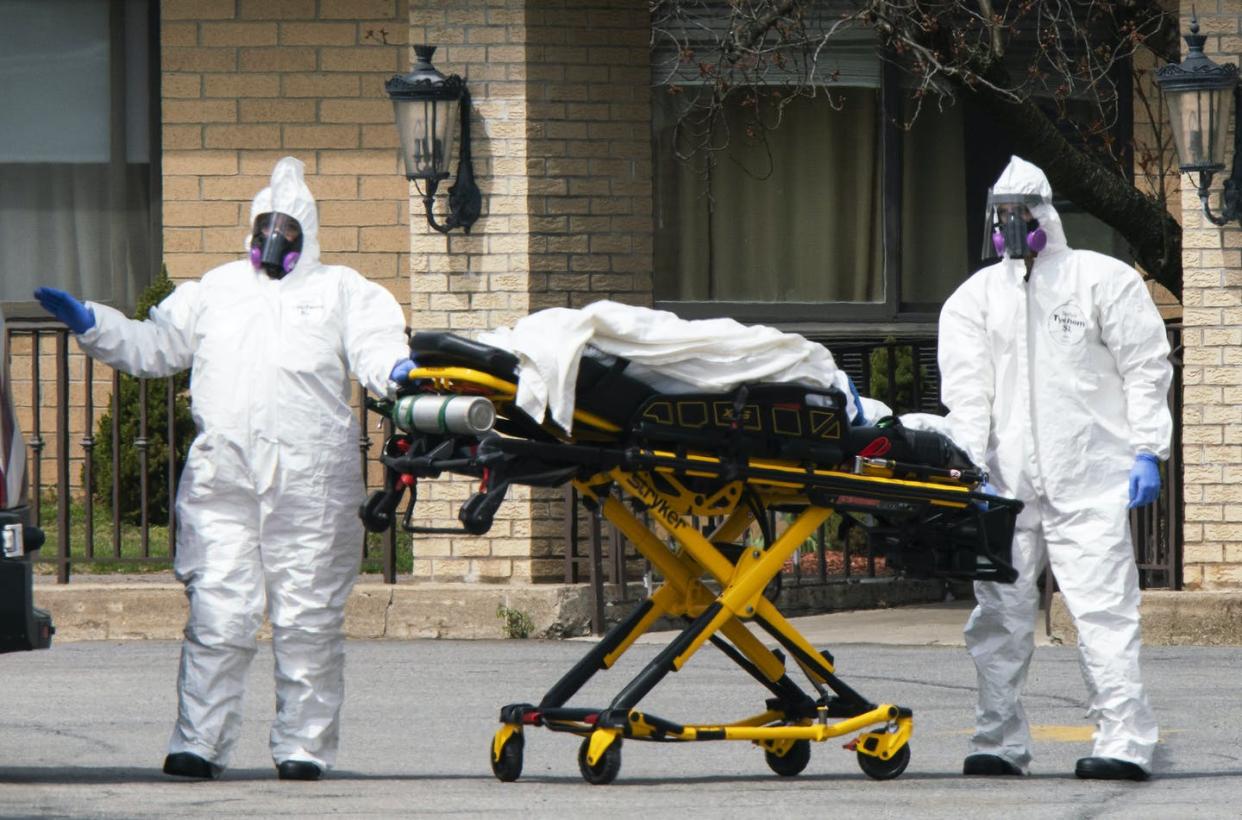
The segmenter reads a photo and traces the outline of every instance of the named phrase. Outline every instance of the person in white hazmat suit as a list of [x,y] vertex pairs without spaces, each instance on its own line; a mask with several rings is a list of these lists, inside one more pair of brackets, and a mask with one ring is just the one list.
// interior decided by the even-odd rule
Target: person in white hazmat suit
[[269,742],[280,779],[314,780],[335,761],[343,687],[345,602],[359,570],[363,530],[357,513],[365,491],[358,452],[359,426],[351,407],[351,373],[370,391],[384,396],[410,369],[403,311],[389,292],[350,268],[320,263],[317,212],[299,160],[288,156],[276,163],[269,185],[253,199],[246,258],[212,269],[198,281],[182,283],[140,323],[103,304],[81,303],[65,292],[41,287],[35,297],[74,331],[85,353],[139,377],[165,377],[192,367],[191,402],[198,433],[190,448],[177,493],[176,576],[185,584],[189,607],[179,673],[179,710],[163,771],[177,776],[215,778],[227,765],[241,729],[244,680],[266,610],[272,625],[277,707]]
[[965,628],[965,641],[979,673],[976,729],[962,770],[968,775],[1019,775],[1027,773],[1031,758],[1029,726],[1019,699],[1031,658],[1038,599],[1037,580],[1047,560],[1078,630],[1081,664],[1096,729],[1092,756],[1078,760],[1075,773],[1082,778],[1143,780],[1149,777],[1158,730],[1140,678],[1139,586],[1126,509],[1155,501],[1160,487],[1158,460],[1168,458],[1173,424],[1166,399],[1172,375],[1165,327],[1137,271],[1106,255],[1069,248],[1043,171],[1014,156],[989,193],[986,243],[1004,259],[971,275],[944,304],[939,321],[939,362],[951,436],[977,463],[986,465],[994,492],[1024,501],[1013,544],[1013,561],[1020,574],[1015,584],[975,583],[977,605]]

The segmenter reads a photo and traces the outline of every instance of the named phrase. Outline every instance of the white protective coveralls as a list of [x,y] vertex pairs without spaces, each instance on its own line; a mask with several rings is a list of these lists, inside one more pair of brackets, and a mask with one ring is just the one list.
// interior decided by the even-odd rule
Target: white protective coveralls
[[1093,755],[1135,763],[1149,773],[1158,730],[1140,679],[1139,587],[1128,523],[1128,472],[1140,452],[1167,459],[1173,426],[1167,400],[1172,374],[1165,328],[1138,272],[1122,262],[1094,252],[1069,249],[1045,173],[1015,156],[994,185],[994,193],[1039,194],[1040,203],[1029,208],[1048,236],[1046,248],[1036,256],[1027,282],[1024,259],[1005,259],[974,274],[945,303],[939,322],[939,363],[952,437],[977,463],[986,464],[997,493],[1024,501],[1013,545],[1013,559],[1021,577],[1013,584],[975,583],[978,604],[964,631],[978,674],[978,705],[971,752],[997,755],[1026,771],[1031,758],[1028,724],[1019,699],[1032,655],[1038,579],[1047,558],[1078,631],[1081,666],[1088,691],[1088,712],[1097,722]]
[[[579,309],[550,308],[525,316],[511,328],[500,328],[480,335],[481,342],[516,353],[520,363],[516,404],[534,419],[542,420],[546,414],[565,431],[570,430],[575,402],[575,388],[580,358],[591,349],[630,360],[625,372],[666,392],[727,391],[747,382],[789,382],[824,388],[833,387],[850,397],[849,380],[826,348],[803,337],[764,326],[748,326],[731,319],[685,320],[672,313],[601,300]],[[847,415],[852,421],[857,410],[853,401],[847,402]]]
[[386,395],[393,363],[408,356],[403,311],[389,292],[352,269],[319,262],[317,207],[303,180],[303,163],[289,156],[276,163],[270,184],[253,199],[251,219],[274,210],[296,217],[303,230],[302,254],[289,274],[275,280],[243,259],[212,269],[199,281],[182,283],[140,323],[109,307],[92,302],[96,325],[78,337],[85,352],[136,377],[164,377],[192,367],[192,413],[199,432],[190,449],[178,489],[176,575],[185,585],[190,607],[180,665],[178,719],[169,744],[169,753],[188,752],[225,767],[241,729],[243,685],[266,609],[272,625],[277,704],[270,740],[274,761],[300,760],[326,768],[334,762],[343,689],[345,603],[359,569],[363,531],[357,511],[365,493],[358,449],[360,429],[352,408],[350,372],[373,393]]

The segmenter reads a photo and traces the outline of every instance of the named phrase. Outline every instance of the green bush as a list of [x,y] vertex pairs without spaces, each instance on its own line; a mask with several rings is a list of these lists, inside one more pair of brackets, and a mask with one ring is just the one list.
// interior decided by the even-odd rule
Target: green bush
[[[139,524],[141,517],[141,470],[140,451],[137,445],[140,423],[140,387],[138,379],[122,373],[119,388],[119,504],[122,521]],[[152,525],[167,525],[171,500],[168,491],[167,468],[169,450],[168,439],[167,379],[148,379],[146,401],[147,427],[148,519]],[[100,419],[95,436],[94,463],[91,491],[99,504],[110,510],[112,502],[112,403]],[[189,407],[189,370],[172,378],[174,389],[175,476],[179,478],[189,446],[196,433]],[[174,286],[163,268],[160,276],[140,295],[134,318],[145,319],[149,310],[174,290]]]
[[[870,396],[890,404],[895,413],[900,413],[918,410],[918,397],[914,395],[914,360],[912,348],[907,345],[897,344],[895,338],[889,337],[884,341],[894,347],[877,347],[870,352]],[[888,380],[888,358],[890,353],[895,356],[894,376],[895,388],[893,396],[890,400]],[[926,367],[920,367],[920,383],[925,386],[932,376]]]

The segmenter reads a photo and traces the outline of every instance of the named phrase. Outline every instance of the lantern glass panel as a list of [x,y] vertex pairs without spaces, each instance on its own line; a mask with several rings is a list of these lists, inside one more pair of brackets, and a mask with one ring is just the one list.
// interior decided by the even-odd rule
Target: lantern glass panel
[[1168,105],[1180,166],[1183,171],[1220,170],[1224,168],[1225,146],[1231,137],[1229,133],[1234,97],[1232,86],[1205,89],[1166,90],[1165,95]]
[[426,100],[394,99],[394,106],[405,165],[407,179],[441,180],[448,178],[453,156],[457,132],[459,100],[455,99]]

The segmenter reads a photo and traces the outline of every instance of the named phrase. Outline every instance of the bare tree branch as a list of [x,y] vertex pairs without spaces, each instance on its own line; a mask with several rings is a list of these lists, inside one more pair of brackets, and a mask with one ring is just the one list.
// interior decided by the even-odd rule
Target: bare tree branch
[[[1163,198],[1146,195],[1129,181],[1134,170],[1128,147],[1114,138],[1119,111],[1128,110],[1132,100],[1122,100],[1119,80],[1129,76],[1131,56],[1145,48],[1161,59],[1177,54],[1176,17],[1158,0],[830,0],[652,0],[652,49],[677,52],[675,64],[658,66],[667,92],[683,95],[678,129],[682,154],[714,156],[738,136],[763,143],[792,100],[826,94],[831,104],[837,76],[825,58],[844,37],[857,44],[861,32],[872,31],[879,42],[878,57],[898,65],[905,72],[913,119],[929,99],[941,106],[964,94],[977,102],[1006,134],[1013,148],[1045,169],[1055,189],[1118,230],[1129,242],[1141,267],[1176,294],[1181,294],[1180,228],[1164,208]],[[746,113],[739,133],[731,131],[725,108]],[[1134,148],[1134,157],[1163,157],[1168,147]]]
[[777,22],[788,15],[799,5],[798,0],[781,0],[773,4],[771,9],[733,32],[731,41],[738,46],[741,51],[750,51],[758,45]]
[[999,57],[1004,57],[1004,46],[1000,30],[995,26],[993,22],[996,16],[990,0],[978,0],[979,9],[991,33],[991,43],[993,52]]

